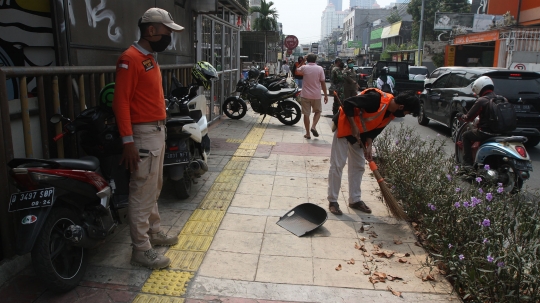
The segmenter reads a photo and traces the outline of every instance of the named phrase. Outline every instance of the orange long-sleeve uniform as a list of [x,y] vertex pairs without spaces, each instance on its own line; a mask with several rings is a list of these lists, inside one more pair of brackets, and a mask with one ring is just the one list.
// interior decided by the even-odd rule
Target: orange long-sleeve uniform
[[116,78],[113,105],[113,109],[120,134],[124,144],[133,142],[133,137],[132,124],[164,120],[166,117],[165,105],[161,74],[159,66],[155,60],[153,54],[144,49],[136,43],[129,48],[119,57],[116,67]]

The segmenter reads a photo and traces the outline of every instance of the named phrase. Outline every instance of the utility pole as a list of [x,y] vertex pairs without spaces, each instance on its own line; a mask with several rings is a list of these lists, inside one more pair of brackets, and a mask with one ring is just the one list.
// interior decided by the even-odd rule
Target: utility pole
[[424,18],[424,14],[425,0],[422,0],[421,11],[421,16],[419,33],[418,46],[418,55],[417,66],[421,66],[422,64],[422,57],[423,49],[422,51],[423,43],[423,34]]

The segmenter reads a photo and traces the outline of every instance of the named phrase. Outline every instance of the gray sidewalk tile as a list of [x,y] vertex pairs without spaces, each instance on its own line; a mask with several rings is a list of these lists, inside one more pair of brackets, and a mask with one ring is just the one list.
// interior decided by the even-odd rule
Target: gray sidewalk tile
[[[354,259],[355,263],[354,265],[346,263],[351,259],[329,259],[313,258],[314,276],[314,284],[319,286],[342,287],[347,287],[359,289],[364,289],[375,290],[373,284],[368,281],[367,277],[362,272],[364,268],[362,264],[364,263],[364,258],[358,259]],[[341,265],[341,270],[336,270],[337,265]]]
[[269,208],[270,202],[271,197],[269,195],[265,196],[246,194],[242,194],[236,193],[233,198],[231,206],[236,207],[260,208]]
[[246,231],[258,233],[263,233],[265,230],[266,217],[261,216],[245,215],[227,213],[221,222],[220,229],[226,230],[237,231]]
[[284,256],[303,257],[312,258],[311,237],[298,237],[289,233],[290,234],[265,234],[262,245],[261,251],[261,255]]
[[243,253],[252,254],[259,254],[262,242],[263,237],[263,233],[244,232],[224,230],[219,230],[216,234],[212,243],[210,249],[223,251]]
[[325,237],[342,238],[353,239],[358,237],[355,227],[354,222],[349,221],[327,220],[324,225],[313,231],[311,235],[314,237]]
[[359,242],[358,238],[345,238],[323,237],[312,237],[312,241],[313,255],[315,258],[344,260],[348,260],[353,257],[356,260],[360,260],[364,258],[361,250],[355,249],[355,242],[358,243]]
[[241,183],[238,187],[236,191],[236,193],[241,194],[249,194],[259,196],[270,196],[272,192],[272,189],[273,185],[256,183]]
[[297,177],[279,176],[275,176],[274,179],[274,185],[275,187],[286,186],[291,186],[301,188],[307,188],[307,178],[305,177]]
[[272,209],[284,210],[284,213],[290,210],[296,206],[303,203],[306,203],[307,201],[308,200],[303,197],[291,197],[277,196],[273,195],[270,199],[270,203],[269,208]]
[[257,268],[257,264],[259,260],[259,254],[251,254],[221,251],[210,249],[207,253],[204,261],[199,270],[199,275],[210,277],[231,279],[249,281],[254,281]]
[[257,273],[255,280],[261,282],[285,283],[290,284],[305,284],[309,285],[313,284],[313,265],[311,256],[308,258],[298,257],[276,256],[260,255]]
[[307,189],[307,184],[301,187],[293,186],[281,186],[275,185],[273,188],[272,193],[272,197],[293,197],[302,199],[306,200],[308,190]]
[[270,234],[278,234],[291,235],[293,234],[280,226],[276,224],[279,220],[280,217],[271,216],[267,216],[269,217],[266,217],[265,232],[265,236],[266,236]]

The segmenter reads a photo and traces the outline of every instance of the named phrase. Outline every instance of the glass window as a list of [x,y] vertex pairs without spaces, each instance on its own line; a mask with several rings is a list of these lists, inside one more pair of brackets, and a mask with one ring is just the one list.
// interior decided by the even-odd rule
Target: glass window
[[446,84],[446,88],[459,88],[467,86],[467,81],[464,73],[453,73],[450,75],[450,79],[449,79]]
[[433,84],[432,88],[444,88],[446,83],[450,77],[450,74],[446,74],[438,78]]

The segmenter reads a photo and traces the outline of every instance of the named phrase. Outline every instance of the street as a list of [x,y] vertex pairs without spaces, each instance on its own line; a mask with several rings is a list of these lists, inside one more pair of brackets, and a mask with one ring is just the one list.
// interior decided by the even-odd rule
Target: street
[[[425,137],[429,136],[432,138],[439,134],[445,137],[447,145],[445,147],[445,151],[451,156],[454,152],[454,144],[451,139],[450,134],[450,129],[442,125],[435,122],[431,122],[426,126],[418,125],[416,117],[408,116],[404,118],[396,118],[393,122],[402,122],[406,125],[417,129],[418,133],[421,137]],[[533,172],[531,172],[531,178],[525,182],[524,187],[527,191],[532,192],[538,191],[540,188],[540,145],[533,148],[527,148],[527,152],[528,152],[533,164]]]

